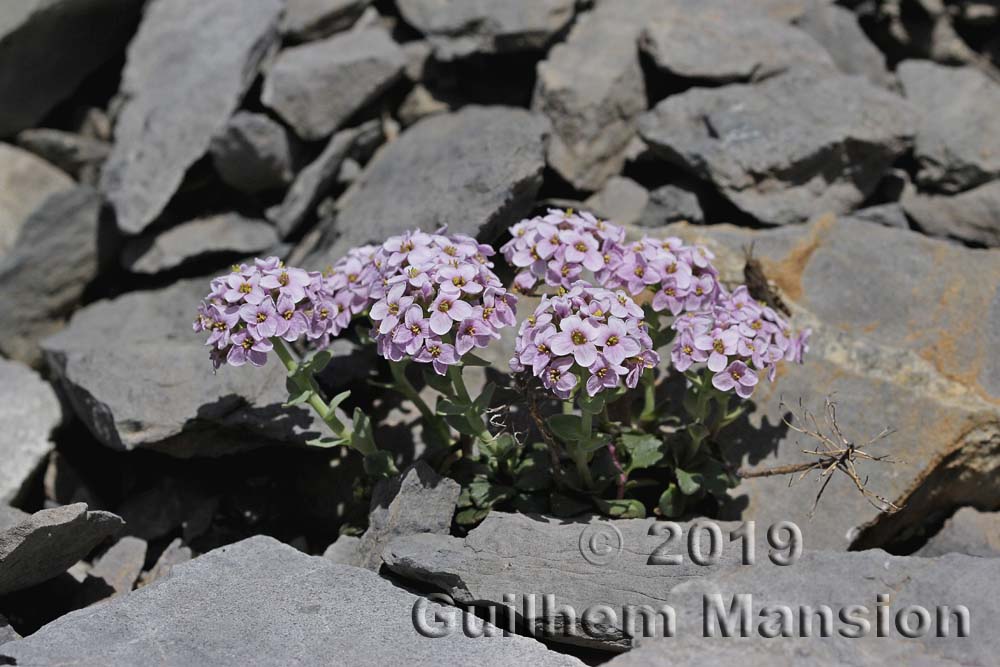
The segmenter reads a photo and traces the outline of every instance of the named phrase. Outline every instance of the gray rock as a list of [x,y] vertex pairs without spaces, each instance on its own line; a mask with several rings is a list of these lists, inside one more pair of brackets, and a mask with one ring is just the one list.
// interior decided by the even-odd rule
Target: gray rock
[[418,534],[448,535],[461,489],[457,482],[439,475],[423,461],[418,461],[391,481],[385,480],[378,482],[373,493],[369,518],[369,526],[357,546],[357,560],[350,564],[376,571],[382,566],[382,551],[393,538]]
[[838,69],[844,73],[865,76],[871,83],[885,87],[891,87],[894,81],[886,66],[884,55],[868,38],[860,26],[856,15],[846,8],[827,2],[814,2],[796,22],[796,26],[809,35],[826,49]]
[[423,85],[418,83],[407,95],[401,104],[398,113],[399,120],[404,127],[408,127],[424,117],[432,115],[452,111],[452,106],[448,100],[441,97]]
[[4,256],[14,244],[22,226],[27,219],[50,195],[70,189],[75,185],[66,174],[44,161],[28,152],[5,143],[0,143],[0,257]]
[[[737,567],[740,551],[726,548],[718,564],[710,566],[695,565],[688,557],[681,564],[657,565],[648,563],[652,553],[668,540],[669,533],[653,534],[655,519],[602,521],[596,518],[571,521],[536,515],[512,514],[494,511],[464,539],[443,535],[411,535],[392,540],[382,553],[387,568],[408,579],[436,586],[460,604],[503,604],[505,595],[513,595],[513,605],[529,630],[541,631],[548,617],[557,624],[559,635],[546,638],[556,641],[609,650],[626,650],[630,644],[621,621],[605,625],[606,636],[594,639],[583,630],[579,616],[571,628],[565,619],[541,609],[541,595],[554,594],[560,605],[569,605],[579,613],[599,603],[621,610],[624,605],[661,605],[670,590],[686,581],[706,575],[718,569]],[[538,614],[533,624],[524,616],[525,598],[535,595]],[[685,544],[692,524],[684,523],[680,545]],[[721,524],[728,545],[728,533],[739,524]],[[775,567],[764,556],[757,567]],[[682,553],[680,548],[663,553]]]
[[649,202],[650,197],[645,188],[627,177],[616,176],[609,179],[601,190],[586,200],[585,207],[596,215],[621,225],[629,225],[637,223],[642,216]]
[[4,644],[4,643],[16,640],[21,638],[2,615],[0,615],[0,645]]
[[649,192],[649,202],[636,224],[645,227],[659,227],[674,222],[685,221],[696,224],[704,223],[704,215],[696,194],[682,185],[667,184]]
[[[997,641],[996,633],[979,631],[977,618],[992,618],[998,606],[995,584],[1000,562],[956,555],[935,559],[896,557],[877,550],[856,553],[807,553],[790,568],[736,568],[676,587],[670,593],[670,604],[677,612],[676,637],[644,640],[638,648],[607,663],[614,667],[640,667],[657,665],[702,663],[727,667],[759,667],[788,664],[805,665],[850,665],[901,664],[925,667],[993,664]],[[705,637],[706,615],[712,619],[719,617],[719,612],[703,610],[704,602],[724,606],[723,617],[740,594],[748,613],[745,635],[734,622],[735,636]],[[842,611],[857,605],[850,613],[868,624],[855,639],[849,635],[860,628],[839,619]],[[928,614],[924,632],[910,639],[900,630],[920,628],[919,611],[908,611],[911,604],[922,608]],[[788,607],[788,635],[769,638],[763,633],[780,631],[778,606]],[[820,634],[823,605],[832,611],[831,636],[824,637]],[[876,619],[880,609],[885,609],[884,634],[880,634]],[[966,635],[959,635],[964,606]],[[811,629],[801,620],[803,616],[811,620]],[[880,608],[878,595],[886,596]]]
[[360,560],[359,550],[360,538],[352,535],[340,535],[324,552],[323,557],[336,563],[347,565],[352,565]]
[[916,137],[915,153],[920,166],[916,182],[928,190],[958,192],[1000,177],[1000,117],[993,110],[1000,107],[1000,86],[974,67],[949,67],[926,61],[911,60],[902,62],[897,70],[906,98],[924,114]]
[[26,520],[31,515],[16,508],[0,502],[0,531],[4,531]]
[[120,518],[108,512],[87,511],[87,506],[81,503],[37,512],[21,522],[0,532],[0,595],[28,588],[62,574],[106,539],[118,533],[124,523]]
[[346,129],[336,133],[319,156],[299,173],[281,204],[271,208],[267,212],[268,218],[274,222],[284,239],[299,230],[302,224],[313,211],[318,203],[336,183],[341,167],[346,160],[371,146],[383,140],[382,125],[377,121],[370,121],[362,126]]
[[54,106],[72,94],[85,77],[120,51],[134,30],[143,3],[139,0],[8,0],[0,20],[0,98],[6,102],[0,108],[0,137],[5,137],[38,124]]
[[468,234],[489,242],[529,211],[542,181],[544,154],[549,128],[545,118],[517,108],[469,106],[456,113],[431,116],[408,128],[397,140],[383,147],[338,203],[339,212],[328,233],[336,238],[325,241],[317,266],[330,263],[352,247],[371,242],[382,242],[389,236],[416,227],[430,232],[446,224],[450,232]]
[[153,486],[128,496],[115,510],[126,522],[128,534],[150,541],[165,537],[181,528],[189,518],[197,515],[202,507],[210,507],[209,522],[218,504],[218,499],[200,484],[177,477],[163,476],[156,480]]
[[883,204],[870,206],[863,209],[858,210],[851,214],[853,218],[864,220],[890,227],[894,227],[900,229],[909,229],[909,224],[903,206],[897,202],[892,202]]
[[[319,664],[349,665],[374,664],[434,665],[475,663],[483,666],[521,664],[582,666],[574,657],[561,655],[528,638],[499,636],[500,631],[472,618],[471,630],[491,629],[498,636],[469,639],[458,629],[445,637],[430,639],[414,631],[413,608],[422,599],[367,571],[305,555],[268,537],[255,537],[217,550],[174,569],[171,576],[155,585],[63,617],[25,639],[2,646],[0,655],[21,664],[49,664],[71,661],[81,665],[132,665],[146,662],[152,653],[165,665]],[[436,612],[450,616],[449,609],[426,602],[428,618]]]
[[1000,340],[1000,250],[976,250],[864,221],[826,216],[806,225],[757,232],[725,225],[668,227],[664,233],[709,245],[724,281],[741,281],[745,257],[743,248],[753,242],[755,255],[794,312],[793,327],[814,330],[804,365],[783,363],[775,383],[761,383],[754,394],[749,418],[734,425],[726,437],[728,459],[749,468],[800,463],[809,459],[801,451],[813,442],[782,425],[781,398],[797,412],[799,397],[812,412],[822,413],[824,399],[831,394],[838,404],[838,421],[847,438],[863,444],[889,426],[897,431],[871,448],[876,455],[888,455],[900,462],[862,464],[860,470],[870,490],[906,507],[896,514],[881,514],[865,500],[846,476],[834,476],[813,517],[809,516],[818,488],[814,475],[789,487],[787,477],[745,479],[730,495],[733,499],[723,516],[756,521],[759,527],[789,519],[800,526],[807,544],[817,548],[880,547],[923,530],[928,517],[945,514],[962,505],[995,508],[1000,491],[1000,360],[993,352]]
[[476,53],[506,53],[524,51],[539,51],[545,48],[554,36],[569,24],[575,13],[575,0],[509,0],[505,2],[484,0],[398,0],[397,5],[404,20],[425,35],[434,46],[436,55],[441,60],[459,58]]
[[33,365],[42,361],[38,343],[40,339],[62,328],[65,319],[80,302],[86,288],[98,275],[116,249],[117,242],[112,224],[102,218],[103,203],[100,194],[90,186],[79,186],[50,196],[27,218],[15,243],[7,255],[0,257],[0,281],[7,288],[0,291],[0,311],[7,313],[0,321],[0,352]]
[[82,607],[100,600],[125,594],[133,589],[144,567],[147,549],[147,544],[144,540],[130,536],[125,536],[106,551],[94,564],[83,583],[79,598]]
[[169,577],[174,567],[187,562],[193,558],[192,550],[188,547],[183,545],[181,538],[175,538],[163,551],[152,568],[141,577],[139,586],[147,586],[158,580]]
[[207,292],[207,279],[181,281],[163,290],[130,293],[111,300],[99,301],[76,312],[66,329],[42,341],[46,359],[78,415],[102,444],[118,450],[153,449],[177,456],[214,456],[270,444],[302,443],[324,432],[324,426],[302,407],[282,408],[287,399],[284,368],[274,360],[264,368],[226,368],[213,375],[202,337],[190,332],[194,309]]
[[763,80],[794,67],[799,67],[822,73],[836,71],[835,63],[819,43],[807,34],[781,21],[770,18],[752,3],[689,0],[668,2],[663,11],[643,29],[640,39],[640,47],[660,70],[675,76],[723,83]]
[[554,131],[547,152],[547,163],[576,188],[587,190],[598,190],[609,177],[620,172],[640,114],[647,108],[645,86],[636,46],[643,11],[630,0],[605,0],[594,10],[579,16],[565,41],[554,46],[537,68],[537,80],[531,107],[550,119]]
[[384,29],[345,32],[323,40],[286,49],[280,53],[267,74],[261,95],[262,102],[281,116],[303,140],[317,140],[328,136],[367,103],[373,100],[397,80],[406,64],[406,56]]
[[23,483],[42,465],[52,445],[50,438],[53,429],[62,422],[62,410],[58,399],[53,389],[29,368],[17,362],[0,358],[0,460],[4,461],[0,469],[0,505],[12,501],[21,493]]
[[1000,514],[993,512],[981,512],[969,507],[963,507],[945,522],[941,530],[929,539],[925,545],[913,555],[924,557],[933,557],[951,553],[956,553],[987,558],[1000,558]]
[[[386,552],[387,563],[397,574],[436,586],[460,603],[501,609],[509,604],[538,638],[617,651],[629,648],[632,636],[643,638],[637,655],[648,657],[632,664],[680,664],[675,656],[665,659],[665,642],[652,653],[641,646],[658,646],[665,630],[662,615],[654,627],[630,626],[625,617],[629,609],[670,610],[676,615],[674,643],[690,636],[704,642],[705,601],[718,594],[726,611],[736,595],[751,595],[748,632],[756,636],[758,610],[778,603],[795,607],[829,605],[835,613],[848,604],[863,604],[869,609],[864,614],[873,622],[877,594],[888,593],[893,614],[910,603],[929,607],[966,605],[974,634],[977,618],[991,618],[1000,605],[994,589],[1000,561],[955,556],[939,559],[895,557],[878,550],[853,553],[806,550],[787,568],[772,562],[773,549],[763,546],[758,523],[754,565],[743,564],[743,542],[728,539],[738,524],[720,524],[720,556],[704,565],[694,564],[691,553],[707,553],[708,529],[687,523],[676,524],[683,532],[673,538],[664,523],[652,519],[571,522],[538,516],[493,513],[464,540],[442,536],[414,536],[393,540]],[[900,651],[915,643],[934,656],[963,664],[987,664],[996,639],[978,638],[975,646],[954,636],[937,638],[933,631],[921,638],[905,639],[896,631],[888,638],[869,636],[858,639],[823,639],[817,626],[803,648],[825,654],[825,648],[812,649],[812,644],[843,643],[833,653],[864,656],[868,651]],[[654,554],[680,557],[678,564],[649,563]],[[752,649],[758,637],[726,640]],[[707,648],[700,660],[713,665],[713,648]],[[873,664],[856,657],[841,664]],[[567,607],[576,612],[572,621],[560,610]],[[701,552],[693,550],[692,536],[697,534]],[[584,554],[608,559],[591,563]],[[801,629],[796,612],[792,631]],[[527,604],[534,598],[534,615]]]
[[933,236],[952,238],[993,247],[1000,246],[1000,179],[951,196],[918,193],[913,187],[905,189],[901,203],[903,208],[921,231]]
[[102,173],[101,188],[115,208],[120,229],[132,235],[142,231],[158,217],[180,185],[188,168],[205,154],[213,137],[220,131],[240,103],[257,72],[259,64],[276,43],[278,22],[285,3],[281,0],[262,0],[249,4],[240,0],[201,2],[197,0],[155,0],[147,5],[140,28],[130,45],[120,91],[123,102],[117,116],[114,147]]
[[214,257],[223,260],[229,257],[235,259],[252,255],[270,249],[279,243],[278,233],[274,226],[265,221],[246,218],[236,213],[227,213],[184,222],[157,235],[143,236],[130,240],[125,246],[122,253],[122,265],[132,273],[153,274],[178,268]]
[[287,4],[281,25],[282,34],[296,41],[308,41],[323,38],[350,27],[370,4],[372,0],[287,0]]
[[210,147],[213,162],[223,181],[241,192],[254,193],[283,187],[290,183],[294,175],[295,152],[294,139],[284,127],[264,114],[240,111],[231,118],[222,132],[213,138]]
[[95,138],[60,130],[40,128],[24,130],[17,135],[16,140],[18,145],[61,169],[83,183],[95,186],[99,176],[99,169],[110,152],[111,147],[109,143]]
[[710,181],[738,207],[766,224],[798,223],[825,212],[843,213],[852,209],[874,190],[884,171],[909,146],[917,122],[915,113],[904,100],[859,78],[833,74],[819,78],[797,70],[754,85],[733,85],[712,89],[692,89],[664,100],[640,120],[640,133],[645,140],[665,158]]

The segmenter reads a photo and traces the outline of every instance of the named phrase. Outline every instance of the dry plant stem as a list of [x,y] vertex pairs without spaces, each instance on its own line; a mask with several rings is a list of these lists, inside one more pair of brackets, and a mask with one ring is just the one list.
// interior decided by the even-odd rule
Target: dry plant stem
[[[783,418],[784,423],[791,429],[820,443],[821,447],[811,450],[803,449],[802,453],[815,457],[816,460],[795,464],[768,468],[738,469],[735,474],[743,479],[799,474],[798,479],[789,479],[789,485],[804,478],[812,471],[820,471],[818,480],[821,484],[810,512],[810,518],[814,513],[822,496],[833,477],[833,473],[838,470],[845,474],[868,502],[881,512],[892,513],[899,511],[901,507],[867,488],[868,477],[862,479],[855,464],[860,460],[876,462],[895,463],[888,455],[874,456],[865,451],[879,441],[889,436],[893,431],[887,428],[860,446],[845,438],[837,421],[836,404],[828,396],[825,401],[825,418],[826,428],[833,436],[827,435],[821,427],[814,414],[799,405],[803,426],[798,426],[791,420]],[[788,407],[782,400],[779,406],[783,411]]]

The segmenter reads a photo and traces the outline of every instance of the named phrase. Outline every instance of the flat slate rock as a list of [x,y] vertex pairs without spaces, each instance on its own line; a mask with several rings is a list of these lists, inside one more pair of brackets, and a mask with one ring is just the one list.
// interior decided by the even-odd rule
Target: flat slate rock
[[389,236],[416,228],[431,232],[446,224],[450,232],[467,234],[489,242],[530,211],[543,178],[544,154],[549,127],[544,117],[516,108],[468,106],[455,113],[432,116],[413,125],[377,153],[358,180],[343,194],[316,267],[327,265],[354,246],[383,241]]
[[4,617],[0,614],[0,645],[4,644],[4,643],[16,640],[21,638],[19,634],[12,628]]
[[934,236],[951,238],[992,247],[1000,247],[1000,179],[951,195],[920,193],[911,187],[905,190],[900,203],[906,214],[912,218],[916,227],[925,233]]
[[[714,560],[701,565],[692,562],[690,535],[699,535],[702,557],[709,553],[707,529],[680,522],[682,534],[670,541],[666,523],[651,519],[570,521],[549,517],[493,513],[464,539],[441,536],[413,536],[392,541],[387,551],[387,562],[397,574],[436,586],[459,604],[499,608],[510,605],[542,639],[616,651],[630,648],[633,637],[657,646],[666,629],[661,614],[652,626],[643,627],[636,610],[648,609],[652,618],[666,608],[676,616],[675,640],[703,636],[706,618],[713,617],[716,598],[726,617],[734,600],[748,606],[748,633],[755,638],[763,607],[781,604],[795,609],[791,630],[797,635],[801,627],[797,608],[828,606],[834,611],[834,639],[820,638],[817,625],[804,648],[825,655],[825,647],[812,648],[812,644],[839,642],[837,612],[850,604],[864,605],[871,625],[870,636],[842,641],[857,643],[862,655],[883,649],[888,656],[916,642],[925,652],[956,663],[986,665],[999,640],[985,626],[1000,607],[996,589],[1000,560],[953,555],[936,559],[891,556],[882,551],[846,552],[806,550],[788,566],[777,565],[757,533],[755,563],[745,565],[742,541],[730,541],[729,534],[738,524],[719,524],[721,554]],[[874,637],[876,595],[886,592],[893,615],[911,603],[930,609],[967,607],[972,640],[955,637],[958,618],[950,616],[952,637],[904,638],[891,627],[892,638]],[[681,557],[677,564],[649,562],[654,555]],[[559,610],[565,607],[575,610],[575,624]],[[633,664],[676,664],[661,658]],[[716,664],[706,644],[705,664]],[[753,644],[757,640],[729,638],[730,642]],[[630,628],[626,616],[629,611],[638,622]],[[836,650],[851,655],[851,649],[841,647]]]
[[100,194],[91,186],[78,186],[51,195],[26,219],[14,244],[6,255],[0,255],[0,281],[5,287],[0,293],[0,310],[6,314],[0,321],[0,351],[9,357],[37,366],[42,359],[38,341],[61,328],[67,316],[80,302],[87,287],[109,262],[118,245],[112,223],[102,218],[104,207]]
[[82,183],[90,185],[96,184],[99,177],[99,169],[110,152],[111,144],[96,138],[60,130],[44,128],[23,130],[16,137],[16,144],[61,169]]
[[143,4],[141,0],[7,0],[0,16],[0,100],[17,102],[0,105],[0,137],[6,137],[24,129],[35,126],[60,102],[71,95],[88,75],[119,52],[132,34]]
[[895,81],[886,66],[885,57],[882,53],[868,38],[858,21],[857,15],[847,8],[824,1],[814,2],[795,22],[795,26],[806,33],[825,48],[839,70],[845,73],[864,76],[874,84],[890,88]]
[[909,229],[910,227],[904,208],[899,202],[891,202],[871,206],[855,211],[851,214],[853,218],[872,222],[886,226],[901,229]]
[[50,439],[52,432],[62,421],[62,408],[53,388],[31,369],[18,362],[0,358],[0,462],[0,505],[18,497],[24,483],[42,464],[53,446]]
[[107,512],[88,511],[85,504],[80,503],[37,512],[0,532],[0,595],[28,588],[62,574],[106,539],[117,534],[124,524],[120,517]]
[[[395,538],[382,554],[388,569],[406,579],[430,584],[449,595],[458,604],[505,603],[504,595],[509,595],[521,621],[529,621],[525,616],[533,597],[539,614],[529,626],[541,631],[550,617],[560,635],[551,640],[608,650],[626,650],[631,644],[620,622],[605,624],[601,637],[590,636],[583,628],[582,611],[599,603],[621,610],[624,605],[660,605],[674,586],[719,568],[736,567],[741,553],[738,549],[724,549],[719,562],[711,566],[696,565],[688,558],[676,565],[649,565],[650,557],[668,541],[669,533],[652,534],[658,529],[655,519],[605,521],[597,518],[567,520],[537,515],[513,514],[494,511],[464,539],[448,535],[420,534]],[[568,605],[578,612],[572,627],[564,619],[541,609],[542,595],[554,594],[559,605]],[[682,554],[692,523],[682,523],[683,536],[660,553]],[[738,527],[736,523],[719,523],[728,546],[728,533]],[[764,557],[758,567],[775,567]]]
[[732,85],[711,89],[696,88],[665,99],[639,121],[640,135],[664,158],[711,182],[736,206],[767,224],[797,223],[826,212],[845,213],[856,207],[874,190],[884,171],[907,149],[916,130],[917,115],[903,99],[858,77],[835,74],[819,77],[805,71],[795,70],[754,85]]
[[667,184],[649,192],[649,201],[636,224],[643,227],[659,227],[670,223],[684,221],[697,224],[704,222],[704,215],[696,193],[692,190],[680,184]]
[[442,477],[423,461],[419,461],[392,480],[380,480],[373,491],[369,516],[369,526],[357,545],[356,559],[350,564],[378,571],[383,562],[382,553],[388,543],[398,537],[417,534],[429,534],[448,535],[461,489],[458,483],[451,479]]
[[786,520],[797,522],[810,546],[820,548],[879,547],[923,530],[928,516],[946,514],[963,505],[996,508],[1000,490],[1000,359],[994,352],[1000,344],[1000,250],[977,250],[865,221],[825,216],[807,225],[758,232],[725,225],[702,227],[674,225],[663,231],[711,247],[724,280],[742,281],[745,247],[753,242],[755,255],[794,313],[793,327],[814,330],[804,365],[783,363],[775,383],[761,383],[752,397],[749,418],[736,423],[726,437],[730,460],[748,467],[792,464],[809,460],[801,451],[815,443],[782,425],[781,398],[798,413],[798,401],[821,417],[826,396],[838,402],[837,419],[848,439],[863,444],[887,426],[897,431],[871,449],[877,455],[889,455],[899,463],[864,463],[859,466],[870,490],[906,507],[892,516],[880,513],[865,500],[846,476],[834,475],[813,518],[809,515],[819,486],[814,475],[789,487],[785,477],[747,479],[729,493],[733,499],[724,516],[757,521],[759,527]]
[[174,567],[191,560],[193,556],[192,550],[188,547],[183,545],[181,538],[175,538],[164,550],[150,570],[143,574],[140,579],[140,586],[147,586],[160,579],[169,577]]
[[1000,177],[1000,117],[995,111],[1000,105],[1000,85],[974,67],[951,67],[920,60],[906,60],[898,66],[897,73],[907,99],[923,113],[916,139],[915,154],[920,167],[916,182],[929,190],[958,192]]
[[834,72],[837,68],[834,61],[823,47],[808,34],[781,21],[769,17],[752,3],[719,2],[712,0],[690,0],[686,2],[668,2],[665,7],[643,30],[640,37],[640,47],[658,69],[673,76],[717,83],[726,83],[762,80],[796,67],[821,72]]
[[323,197],[327,195],[337,182],[342,167],[346,161],[382,141],[384,137],[382,124],[374,119],[358,127],[345,129],[335,133],[323,151],[308,165],[300,171],[280,204],[268,209],[267,215],[276,225],[282,237],[286,238],[298,231]]
[[361,15],[373,0],[288,0],[281,24],[282,34],[296,41],[308,41],[322,38],[350,27]]
[[188,168],[205,154],[213,138],[236,109],[256,75],[260,62],[276,44],[283,0],[258,0],[250,4],[241,0],[202,2],[198,0],[155,0],[146,7],[140,27],[130,45],[119,94],[124,101],[117,116],[114,147],[102,173],[101,188],[116,210],[119,228],[130,235],[140,233],[158,217],[180,185]]
[[508,0],[502,3],[489,0],[398,0],[397,5],[404,20],[427,37],[433,46],[438,60],[448,60],[478,53],[492,54],[543,50],[552,38],[569,24],[575,13],[576,0]]
[[578,189],[595,191],[609,178],[620,172],[625,162],[628,146],[634,136],[638,117],[647,107],[645,86],[636,43],[649,1],[645,0],[640,4],[631,0],[604,0],[592,11],[579,15],[565,41],[555,45],[537,68],[537,80],[531,107],[550,119],[553,131],[547,154],[548,165]]
[[50,195],[71,189],[74,185],[72,179],[60,170],[29,152],[5,143],[0,143],[0,257],[4,256],[14,244],[22,226],[27,219]]
[[[804,554],[794,565],[782,568],[740,567],[678,585],[670,593],[670,606],[676,610],[676,636],[643,640],[638,648],[607,663],[614,667],[633,667],[701,663],[729,667],[771,667],[775,665],[854,665],[901,664],[923,667],[974,665],[984,667],[995,663],[995,652],[1000,641],[990,626],[999,606],[996,585],[1000,561],[956,555],[933,559],[891,556],[877,549],[858,553],[821,552]],[[732,636],[722,636],[716,623],[710,635],[705,623],[727,615],[732,601],[737,601],[734,620],[740,611],[747,610],[745,633],[735,621]],[[821,636],[822,620],[823,605],[830,610],[830,637]],[[880,636],[877,615],[882,608],[887,612]],[[848,623],[839,616],[846,610],[859,620]],[[780,614],[787,614],[786,634],[781,634]],[[964,615],[965,637],[959,634]],[[926,620],[921,632],[921,613]],[[879,594],[886,600],[879,606]]]
[[303,140],[317,140],[325,138],[341,126],[357,111],[384,91],[401,76],[407,61],[404,53],[383,28],[374,28],[338,34],[326,39],[289,48],[281,51],[267,73],[260,100],[285,120]]
[[[109,667],[147,662],[152,654],[163,665],[329,664],[338,665],[379,664],[433,665],[450,664],[505,665],[517,664],[583,666],[578,659],[553,652],[534,640],[516,636],[499,636],[468,639],[460,628],[443,638],[427,638],[417,633],[412,619],[414,607],[421,599],[368,571],[312,557],[267,537],[255,537],[217,550],[175,568],[169,578],[101,605],[73,612],[47,625],[28,638],[0,646],[0,658],[14,659],[19,664],[51,665],[68,662]],[[449,615],[457,612],[426,602],[428,619],[436,612]],[[473,629],[483,628],[481,621],[473,620]]]
[[111,547],[95,561],[82,585],[79,598],[82,606],[101,600],[131,592],[143,569],[147,551],[147,544],[144,540],[131,536],[125,536]]
[[649,202],[649,194],[646,189],[632,179],[621,176],[616,176],[609,179],[601,190],[589,198],[584,204],[587,210],[602,218],[623,225],[629,225],[637,223],[641,218]]
[[925,545],[914,554],[915,556],[933,557],[950,553],[958,553],[977,557],[1000,558],[1000,512],[982,512],[970,507],[963,507],[945,522],[941,530],[929,539]]
[[42,341],[45,356],[79,417],[102,443],[116,450],[153,449],[177,456],[214,456],[271,444],[302,443],[321,434],[324,427],[306,408],[281,406],[287,399],[284,368],[274,358],[264,367],[224,368],[213,374],[203,337],[191,332],[194,309],[207,292],[208,279],[181,281],[161,290],[129,293],[114,299],[96,302],[76,312],[66,329]]
[[274,226],[265,221],[247,218],[235,213],[225,213],[182,223],[157,235],[139,237],[128,242],[123,251],[121,260],[124,267],[133,273],[152,274],[175,269],[207,259],[216,258],[220,266],[226,258],[239,259],[267,251],[279,243],[278,233]]
[[210,151],[215,167],[223,181],[243,193],[253,193],[281,188],[288,185],[294,176],[296,149],[295,139],[288,130],[265,114],[239,110],[229,121],[223,130],[214,137],[210,145]]

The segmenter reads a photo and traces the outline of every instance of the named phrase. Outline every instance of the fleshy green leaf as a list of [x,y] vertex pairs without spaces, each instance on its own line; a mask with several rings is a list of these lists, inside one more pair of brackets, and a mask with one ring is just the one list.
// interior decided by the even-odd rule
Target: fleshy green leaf
[[329,448],[344,445],[349,445],[348,441],[342,438],[326,437],[321,437],[306,441],[307,446],[322,448]]
[[640,469],[653,467],[664,458],[663,443],[659,437],[649,434],[623,434],[620,439],[621,444],[628,454],[629,460],[627,472]]
[[639,501],[635,499],[622,499],[608,500],[595,498],[594,501],[599,510],[608,517],[625,519],[632,518],[643,518],[647,515],[644,505]]
[[347,390],[336,395],[329,403],[329,410],[336,410],[351,394],[351,390]]
[[571,414],[557,414],[548,418],[547,423],[552,432],[560,439],[566,441],[577,441],[581,439],[582,435],[582,419],[580,416]]
[[677,468],[675,472],[680,490],[684,495],[688,496],[695,495],[701,488],[703,477],[700,472],[690,472]]
[[462,364],[466,366],[488,367],[492,363],[472,353],[467,353],[462,358]]
[[671,483],[661,495],[658,502],[658,507],[665,518],[676,518],[682,515],[684,511],[686,502],[683,494],[675,483]]
[[301,391],[296,394],[293,394],[287,402],[283,404],[283,407],[292,407],[306,402],[312,397],[314,393],[312,389],[306,389],[308,390]]
[[463,406],[443,397],[439,397],[436,407],[437,413],[443,415],[463,415],[468,411],[468,406]]

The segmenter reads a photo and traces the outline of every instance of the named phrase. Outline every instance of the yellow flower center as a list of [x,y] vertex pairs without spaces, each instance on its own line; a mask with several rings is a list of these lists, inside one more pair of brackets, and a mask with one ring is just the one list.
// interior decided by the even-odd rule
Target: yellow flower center
[[619,338],[614,335],[609,336],[605,343],[605,346],[616,346],[619,342]]
[[571,335],[572,342],[576,345],[582,345],[587,342],[586,336],[583,332],[579,331],[574,331]]

